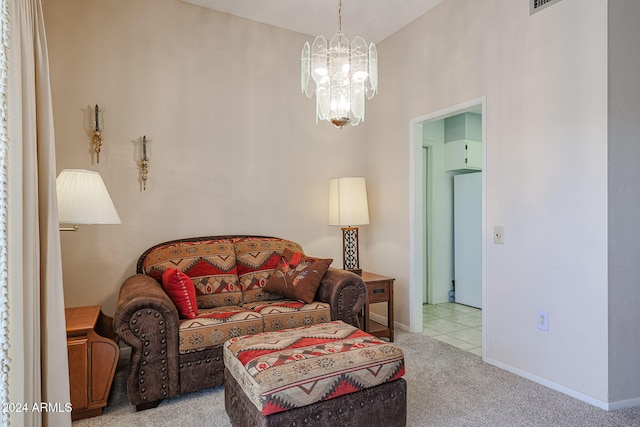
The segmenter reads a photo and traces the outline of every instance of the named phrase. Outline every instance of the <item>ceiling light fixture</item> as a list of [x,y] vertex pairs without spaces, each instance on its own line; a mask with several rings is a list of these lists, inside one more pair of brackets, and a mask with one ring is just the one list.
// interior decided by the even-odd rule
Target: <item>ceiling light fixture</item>
[[[342,0],[340,0],[338,11],[338,31],[331,39],[327,48],[327,41],[323,35],[317,36],[311,45],[306,41],[303,47],[301,57],[301,86],[302,90],[308,98],[312,98],[314,91],[316,96],[316,123],[320,120],[328,120],[340,129],[347,124],[356,126],[365,119],[365,97],[370,100],[377,94],[378,79],[377,52],[374,42],[367,46],[366,41],[360,36],[355,37],[350,44],[342,32]],[[315,81],[315,92],[313,85]]]

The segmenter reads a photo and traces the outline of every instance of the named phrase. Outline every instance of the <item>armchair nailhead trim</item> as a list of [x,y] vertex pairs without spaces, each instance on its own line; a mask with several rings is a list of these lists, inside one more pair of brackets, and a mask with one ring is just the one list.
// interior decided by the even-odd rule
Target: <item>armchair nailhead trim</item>
[[[130,320],[131,325],[137,325],[139,320],[143,322],[142,327],[136,327],[132,329],[135,335],[141,339],[143,347],[149,347],[154,337],[148,337],[146,332],[141,333],[141,329],[144,330],[144,323],[143,315],[152,316],[157,320],[159,326],[164,326],[164,321],[161,313],[156,310],[148,309],[143,309],[136,312],[133,319]],[[166,357],[159,360],[162,366],[161,371],[163,374],[160,383],[161,389],[163,390],[162,395],[164,397],[168,396],[168,379],[166,374],[167,368],[167,360]],[[139,373],[140,395],[142,401],[148,401],[150,396],[146,395],[147,389],[141,386],[145,384],[145,379],[140,377],[145,376],[145,369],[140,369]],[[141,366],[145,367],[151,364],[158,363],[149,358],[150,352],[145,350],[142,357]],[[167,354],[166,344],[167,340],[164,338],[159,341],[162,346],[159,351],[163,355]],[[166,335],[166,330],[162,327],[159,332],[163,335]],[[152,399],[158,398],[155,394]]]

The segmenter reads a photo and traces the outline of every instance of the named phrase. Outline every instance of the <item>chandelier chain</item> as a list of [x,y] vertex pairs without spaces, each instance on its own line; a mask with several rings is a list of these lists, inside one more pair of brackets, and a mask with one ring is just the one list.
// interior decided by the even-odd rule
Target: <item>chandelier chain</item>
[[338,22],[339,32],[342,33],[342,0],[339,0],[338,17]]

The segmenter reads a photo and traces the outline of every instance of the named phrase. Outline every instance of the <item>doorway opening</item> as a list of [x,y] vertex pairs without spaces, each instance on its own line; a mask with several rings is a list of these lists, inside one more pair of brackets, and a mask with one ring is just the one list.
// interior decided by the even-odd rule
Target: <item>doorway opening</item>
[[[423,318],[430,318],[430,314],[423,315],[423,305],[431,309],[435,303],[440,312],[456,309],[456,314],[474,313],[479,316],[478,310],[470,307],[484,308],[481,315],[482,350],[487,338],[486,321],[486,224],[486,116],[485,111],[486,99],[483,97],[412,119],[410,123],[411,163],[410,197],[411,209],[410,234],[410,294],[411,298],[410,315],[410,331],[423,332]],[[454,212],[454,176],[460,183],[458,193],[470,185],[473,189],[475,207],[463,204],[458,213],[475,210],[475,242],[457,242],[457,254],[453,230],[456,223]],[[455,270],[467,264],[471,253],[475,259],[471,273]],[[453,290],[454,278],[458,281],[456,291],[458,295],[457,302],[466,305],[452,304],[455,298]],[[476,280],[469,289],[464,289],[466,283],[465,274]],[[467,219],[458,219],[458,224],[467,224]],[[457,235],[470,234],[464,230]]]

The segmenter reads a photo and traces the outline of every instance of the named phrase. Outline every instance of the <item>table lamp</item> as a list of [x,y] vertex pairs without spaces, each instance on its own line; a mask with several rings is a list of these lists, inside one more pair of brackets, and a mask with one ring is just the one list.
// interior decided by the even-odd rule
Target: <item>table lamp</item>
[[358,225],[364,225],[369,224],[369,217],[365,177],[342,177],[340,178],[332,178],[329,182],[329,225],[333,225],[342,226],[343,238],[343,268],[357,273],[361,274],[359,263]]

